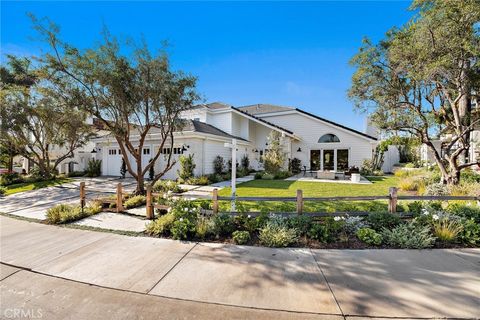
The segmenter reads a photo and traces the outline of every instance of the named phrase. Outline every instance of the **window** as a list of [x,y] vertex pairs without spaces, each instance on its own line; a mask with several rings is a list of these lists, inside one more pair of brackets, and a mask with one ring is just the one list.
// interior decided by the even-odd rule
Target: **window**
[[109,149],[109,155],[116,155],[117,153],[117,149]]
[[122,154],[121,149],[118,149],[118,154],[121,155]]
[[340,142],[339,138],[336,135],[332,134],[324,134],[318,141],[318,143],[331,143]]
[[144,148],[143,151],[143,155],[150,155],[150,148]]
[[172,151],[173,149],[173,154],[177,155],[178,154],[183,154],[183,148],[181,147],[177,147],[173,148],[163,148],[162,152],[160,153],[165,154],[170,154]]

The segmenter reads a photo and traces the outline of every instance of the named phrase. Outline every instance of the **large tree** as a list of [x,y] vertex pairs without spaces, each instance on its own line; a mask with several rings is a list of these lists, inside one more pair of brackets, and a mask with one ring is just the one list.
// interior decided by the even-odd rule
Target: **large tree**
[[51,82],[44,75],[40,69],[32,69],[30,60],[25,58],[21,59],[10,55],[6,66],[2,66],[2,70],[0,103],[1,127],[1,144],[3,149],[9,150],[11,154],[20,154],[34,163],[39,169],[42,178],[50,178],[60,163],[66,159],[73,156],[73,152],[84,144],[93,134],[90,126],[85,124],[86,113],[78,109],[75,104],[75,99],[65,94],[59,94],[52,89]]
[[[42,61],[49,68],[51,77],[57,79],[59,90],[76,96],[78,105],[85,111],[99,119],[117,141],[128,171],[137,181],[136,194],[144,194],[144,177],[155,164],[164,148],[173,148],[174,140],[174,132],[182,128],[181,112],[192,107],[198,96],[195,90],[196,78],[180,72],[172,71],[166,52],[152,53],[143,41],[138,45],[130,41],[121,47],[120,42],[106,31],[103,34],[103,41],[92,49],[80,50],[60,40],[58,36],[58,28],[51,24],[47,26],[34,19],[34,25],[50,46],[51,52],[42,57]],[[154,151],[146,165],[142,160],[145,141],[152,132],[159,141],[159,148]],[[154,177],[152,183],[161,178],[175,163],[170,152],[166,157],[164,166]]]
[[[374,123],[382,129],[407,132],[417,137],[432,152],[441,171],[444,183],[455,184],[460,181],[460,171],[465,168],[480,164],[480,159],[469,161],[468,151],[472,143],[470,136],[475,127],[479,125],[480,120],[472,111],[472,103],[479,91],[480,45],[479,23],[480,19],[480,2],[476,0],[457,1],[453,0],[434,1],[426,0],[418,0],[413,2],[411,9],[416,11],[414,18],[401,28],[389,30],[384,40],[377,44],[373,44],[367,39],[356,56],[351,61],[356,70],[353,76],[349,95],[358,109],[371,113]],[[433,140],[443,137],[444,143],[442,150],[436,150]]]

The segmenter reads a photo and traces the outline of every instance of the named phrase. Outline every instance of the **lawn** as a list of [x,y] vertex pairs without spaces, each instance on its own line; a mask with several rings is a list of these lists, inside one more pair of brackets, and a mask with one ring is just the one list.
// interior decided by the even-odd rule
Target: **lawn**
[[44,181],[34,182],[30,182],[14,184],[6,186],[5,185],[6,193],[4,194],[9,195],[26,191],[39,189],[52,186],[59,185],[64,183],[73,181],[73,179],[69,178],[59,178],[57,179]]
[[[254,180],[237,185],[237,196],[267,197],[295,197],[297,188],[303,190],[304,197],[354,196],[384,196],[388,195],[390,187],[397,186],[398,178],[394,176],[383,176],[379,177],[368,177],[372,184],[368,185],[336,183],[306,182],[300,181],[270,180]],[[351,202],[341,201],[315,202],[307,201],[305,204],[305,211],[316,212],[357,211],[380,211],[387,210],[387,201],[361,201]],[[237,202],[238,210],[257,211],[278,211],[282,212],[295,211],[296,204],[293,202],[270,201],[272,202]],[[230,196],[231,191],[230,187],[220,190],[219,195],[224,196]],[[220,202],[221,210],[229,210],[229,202]]]

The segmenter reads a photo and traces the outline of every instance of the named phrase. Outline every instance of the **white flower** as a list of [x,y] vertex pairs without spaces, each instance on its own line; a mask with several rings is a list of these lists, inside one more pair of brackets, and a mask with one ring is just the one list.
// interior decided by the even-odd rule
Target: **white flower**
[[163,194],[163,198],[166,199],[167,199],[167,195],[165,194]]
[[167,210],[168,213],[171,212],[171,208],[169,207]]
[[428,209],[427,211],[425,208],[422,208],[422,214],[425,215],[429,215]]
[[169,195],[173,194],[174,193],[170,190],[166,193]]
[[184,209],[184,212],[188,212],[188,208],[186,206]]
[[341,217],[337,216],[335,216],[334,219],[334,221],[340,221],[341,219]]
[[438,220],[439,218],[440,217],[436,214],[435,214],[433,215],[432,216],[433,220]]
[[251,218],[251,215],[248,215],[247,218]]
[[183,220],[183,218],[180,218],[179,221],[182,222]]

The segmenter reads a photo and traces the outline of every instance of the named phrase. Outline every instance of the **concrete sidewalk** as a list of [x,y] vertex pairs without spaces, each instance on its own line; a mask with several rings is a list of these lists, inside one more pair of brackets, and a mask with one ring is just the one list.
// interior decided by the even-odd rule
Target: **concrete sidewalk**
[[343,319],[351,317],[458,318],[478,318],[480,314],[480,249],[450,250],[315,250],[290,248],[282,249],[186,242],[140,237],[129,237],[106,233],[70,229],[17,220],[1,216],[0,261],[5,264],[0,270],[2,308],[42,308],[50,318],[181,318],[210,319],[214,318]]

